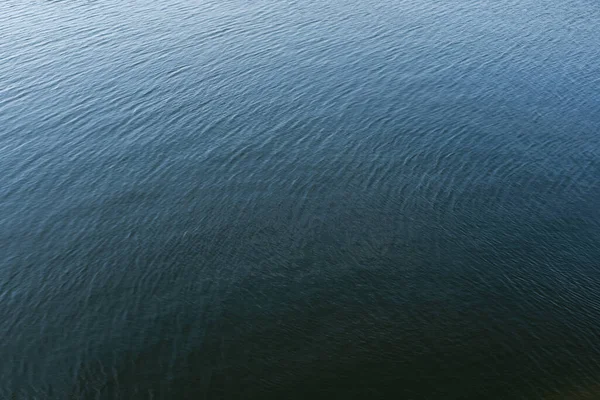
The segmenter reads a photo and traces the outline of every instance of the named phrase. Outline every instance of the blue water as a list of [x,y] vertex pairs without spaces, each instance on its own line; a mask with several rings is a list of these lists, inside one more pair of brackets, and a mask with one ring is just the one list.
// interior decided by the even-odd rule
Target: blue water
[[400,1],[178,0],[133,1],[99,0],[41,1],[3,0],[0,5],[0,399],[304,399],[309,397],[423,399],[600,399],[600,6],[591,0]]

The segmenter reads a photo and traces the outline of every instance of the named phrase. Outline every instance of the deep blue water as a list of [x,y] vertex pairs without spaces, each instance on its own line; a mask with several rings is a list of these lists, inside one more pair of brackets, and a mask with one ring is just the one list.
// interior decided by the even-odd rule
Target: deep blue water
[[3,0],[0,4],[0,399],[302,399],[310,397],[428,399],[600,399],[600,4],[587,0],[382,1],[196,0],[119,1],[115,0]]

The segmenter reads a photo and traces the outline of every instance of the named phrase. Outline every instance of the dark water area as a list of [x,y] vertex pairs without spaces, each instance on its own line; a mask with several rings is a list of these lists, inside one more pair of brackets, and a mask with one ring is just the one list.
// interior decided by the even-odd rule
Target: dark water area
[[301,399],[317,396],[343,398],[452,399],[599,399],[600,395],[600,4],[589,0],[403,1],[227,1],[3,0],[0,9],[0,399]]

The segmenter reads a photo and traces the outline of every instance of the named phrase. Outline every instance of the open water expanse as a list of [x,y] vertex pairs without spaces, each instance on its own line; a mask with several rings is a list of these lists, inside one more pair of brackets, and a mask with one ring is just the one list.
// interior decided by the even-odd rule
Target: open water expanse
[[0,400],[60,400],[388,398],[414,400],[600,399],[600,2],[588,0],[218,0],[4,0],[0,2]]

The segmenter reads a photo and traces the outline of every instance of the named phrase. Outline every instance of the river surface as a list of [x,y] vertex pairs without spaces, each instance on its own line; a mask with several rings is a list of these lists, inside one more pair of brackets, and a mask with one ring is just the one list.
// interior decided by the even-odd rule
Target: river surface
[[589,0],[366,0],[170,0],[140,1],[94,0],[2,0],[0,8],[0,399],[304,399],[308,398],[481,399],[598,399],[600,392],[600,4]]

